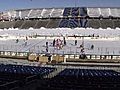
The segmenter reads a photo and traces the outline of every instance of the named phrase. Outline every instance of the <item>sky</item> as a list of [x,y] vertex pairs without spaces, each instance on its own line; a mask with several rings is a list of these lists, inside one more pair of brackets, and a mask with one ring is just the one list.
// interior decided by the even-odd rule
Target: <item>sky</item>
[[120,7],[120,0],[0,0],[0,11],[2,11],[14,9],[18,9],[33,8],[45,8],[46,6],[46,8],[50,7],[48,8],[55,7],[76,7],[74,6],[81,7]]

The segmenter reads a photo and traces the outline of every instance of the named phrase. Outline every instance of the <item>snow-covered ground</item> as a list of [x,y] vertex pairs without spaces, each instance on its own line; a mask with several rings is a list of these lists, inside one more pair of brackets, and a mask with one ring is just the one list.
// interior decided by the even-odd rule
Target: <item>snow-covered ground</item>
[[[67,54],[80,54],[81,52],[80,44],[84,43],[85,53],[88,54],[99,54],[116,55],[120,55],[120,30],[119,28],[113,29],[107,28],[109,29],[96,29],[86,28],[88,29],[81,28],[77,28],[73,29],[65,28],[47,29],[43,28],[39,29],[34,29],[30,28],[32,29],[20,29],[22,30],[16,29],[0,29],[0,51],[6,51],[25,52],[30,52],[28,51],[35,53],[46,53],[46,42],[48,42],[48,53],[52,53]],[[60,41],[58,41],[63,43],[63,37],[65,37],[66,43],[66,45],[58,49],[58,47],[53,47],[53,40],[56,39],[54,40],[60,39]],[[70,36],[75,36],[73,35],[82,36],[89,36],[87,35],[94,36],[100,36],[98,37],[67,37]],[[93,44],[95,48],[91,49],[91,47]],[[75,40],[77,40],[77,45],[75,45]],[[17,40],[18,38],[18,42]],[[29,40],[26,40],[27,39]]]

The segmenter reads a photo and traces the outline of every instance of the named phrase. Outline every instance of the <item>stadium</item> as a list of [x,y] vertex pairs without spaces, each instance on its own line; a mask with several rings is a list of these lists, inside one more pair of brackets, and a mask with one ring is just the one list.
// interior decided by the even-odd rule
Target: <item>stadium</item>
[[120,88],[120,44],[120,7],[65,7],[63,8],[41,8],[21,9],[17,9],[4,11],[0,13],[0,90],[41,90],[39,89],[48,90],[119,90]]

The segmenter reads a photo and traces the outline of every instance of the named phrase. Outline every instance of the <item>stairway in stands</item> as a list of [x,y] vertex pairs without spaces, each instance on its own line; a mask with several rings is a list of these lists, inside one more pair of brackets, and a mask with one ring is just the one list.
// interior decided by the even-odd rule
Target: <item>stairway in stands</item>
[[57,69],[47,75],[43,77],[46,78],[53,78],[54,77],[59,73],[65,69],[64,67],[59,66],[55,68]]

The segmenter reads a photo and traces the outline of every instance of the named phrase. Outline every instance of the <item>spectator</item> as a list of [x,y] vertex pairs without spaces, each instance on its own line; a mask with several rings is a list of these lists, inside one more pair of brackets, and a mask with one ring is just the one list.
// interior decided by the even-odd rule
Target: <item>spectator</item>
[[81,43],[80,48],[83,48],[83,45]]
[[76,35],[74,35],[74,38],[76,38]]
[[94,45],[91,45],[91,49],[94,49]]
[[20,42],[18,41],[20,40],[16,39],[16,43]]
[[26,35],[26,40],[28,40],[28,37]]
[[75,45],[77,45],[77,40],[75,40]]
[[48,42],[46,42],[46,46],[48,47]]
[[27,46],[27,42],[25,40],[25,46]]
[[53,41],[53,48],[55,45],[55,38]]
[[46,47],[46,52],[48,52],[48,47]]
[[64,41],[64,45],[66,45],[66,41],[64,36],[63,41]]
[[84,53],[84,48],[81,48],[81,53]]

